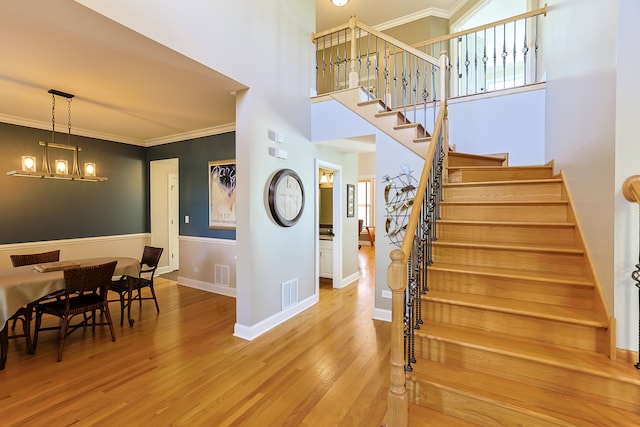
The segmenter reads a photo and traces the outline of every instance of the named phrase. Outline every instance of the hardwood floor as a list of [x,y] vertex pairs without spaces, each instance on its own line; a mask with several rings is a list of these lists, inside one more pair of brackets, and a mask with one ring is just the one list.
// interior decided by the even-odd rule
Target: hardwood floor
[[189,426],[378,426],[385,415],[387,398],[390,323],[372,320],[374,292],[374,248],[364,245],[359,252],[361,278],[358,283],[337,291],[325,284],[320,285],[320,303],[293,319],[251,342],[232,337],[235,318],[235,299],[180,286],[166,279],[157,278],[156,286],[161,312],[157,316],[153,303],[145,302],[141,313],[134,305],[135,327],[121,326],[117,303],[111,305],[117,338],[116,342],[110,342],[108,328],[98,328],[95,332],[78,330],[67,339],[62,362],[56,363],[57,332],[42,332],[36,355],[27,355],[23,340],[10,340],[7,366],[0,374],[0,425],[7,426],[126,425]]

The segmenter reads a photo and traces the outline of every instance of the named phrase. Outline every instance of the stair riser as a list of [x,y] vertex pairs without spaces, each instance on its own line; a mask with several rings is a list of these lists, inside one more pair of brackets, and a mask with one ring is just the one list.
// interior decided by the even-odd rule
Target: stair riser
[[520,168],[516,169],[504,168],[490,168],[485,170],[479,169],[456,169],[450,168],[448,172],[449,183],[475,182],[498,181],[529,180],[540,179],[548,179],[552,178],[552,170],[549,168],[539,167],[537,168]]
[[572,370],[534,360],[522,358],[496,352],[489,349],[466,346],[453,342],[439,340],[417,335],[416,344],[416,356],[463,369],[476,371],[524,383],[560,394],[572,394],[607,405],[622,409],[634,411],[640,411],[640,387],[634,384],[614,378],[600,377],[587,372]]
[[488,309],[464,306],[439,302],[430,300],[427,293],[422,310],[424,323],[435,322],[468,328],[473,328],[500,334],[535,340],[561,346],[599,352],[604,354],[607,350],[607,336],[604,328],[600,328],[568,323],[537,317],[493,311]]
[[441,219],[460,220],[497,221],[546,222],[566,222],[568,217],[567,212],[567,205],[563,203],[546,205],[526,205],[510,204],[504,205],[480,204],[476,205],[472,204],[447,204],[443,203],[440,207]]
[[460,185],[453,184],[444,186],[444,199],[451,202],[460,201],[477,201],[481,202],[494,201],[557,201],[562,200],[562,188],[560,182],[551,182],[513,183],[509,183]]
[[485,243],[515,243],[544,246],[575,247],[577,242],[575,227],[569,226],[512,225],[502,224],[491,225],[483,224],[454,224],[441,222],[437,224],[438,238],[441,241]]
[[533,302],[539,302],[543,294],[545,303],[554,305],[587,309],[593,308],[594,289],[589,287],[575,286],[559,283],[543,282],[527,280],[462,273],[450,271],[441,271],[429,269],[428,276],[428,285],[430,289],[443,290],[498,297]]
[[504,160],[499,158],[487,158],[489,157],[481,158],[473,157],[459,156],[454,153],[448,153],[448,167],[463,166],[502,166]]
[[556,252],[530,251],[511,250],[500,248],[477,248],[464,246],[460,247],[443,245],[436,241],[433,245],[433,262],[458,263],[486,267],[519,269],[537,272],[560,273],[578,276],[583,274],[586,266],[583,254]]
[[[406,386],[410,401],[442,412],[446,414],[466,421],[475,425],[488,426],[502,426],[509,425],[547,427],[565,426],[566,424],[559,422],[555,422],[547,417],[537,416],[533,413],[502,405],[498,405],[485,399],[473,397],[436,383],[416,383],[408,379]],[[505,424],[504,420],[517,420],[517,424]]]

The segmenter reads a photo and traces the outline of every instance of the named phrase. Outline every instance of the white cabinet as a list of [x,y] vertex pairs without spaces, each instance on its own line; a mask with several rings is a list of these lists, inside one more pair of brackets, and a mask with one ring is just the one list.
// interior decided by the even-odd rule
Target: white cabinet
[[319,247],[320,251],[319,272],[319,276],[325,278],[332,278],[333,274],[333,240],[320,240],[320,244]]

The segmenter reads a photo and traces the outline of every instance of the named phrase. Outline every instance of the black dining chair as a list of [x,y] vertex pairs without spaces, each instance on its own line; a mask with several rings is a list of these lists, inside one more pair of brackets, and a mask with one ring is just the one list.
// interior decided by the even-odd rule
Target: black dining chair
[[[11,320],[11,331],[15,331],[16,324],[19,319],[22,323],[23,333],[18,335],[13,334],[8,338],[18,338],[25,337],[28,352],[32,354],[35,350],[32,344],[30,329],[30,325],[33,314],[33,309],[38,300],[32,303],[22,307],[13,315],[7,320],[7,324]],[[10,255],[10,259],[13,267],[18,267],[28,265],[33,265],[43,263],[59,261],[60,253],[60,249],[46,252],[29,254],[18,254]],[[47,295],[39,301],[46,300],[54,297],[54,295]]]
[[[110,300],[120,302],[121,312],[121,325],[123,324],[124,316],[124,310],[128,307],[129,301],[138,300],[140,308],[142,308],[142,300],[153,299],[158,313],[160,311],[154,288],[154,277],[164,248],[145,246],[140,263],[140,272],[138,278],[130,278],[124,277],[113,281],[109,290],[119,294],[119,300]],[[152,296],[143,296],[142,289],[149,287]],[[130,289],[132,293],[135,291],[137,295],[127,295]],[[130,327],[134,321],[130,319]]]
[[[109,325],[112,341],[116,340],[114,329],[108,305],[108,292],[117,262],[113,261],[102,265],[72,268],[64,270],[65,288],[61,299],[39,304],[35,308],[36,316],[33,346],[37,347],[38,339],[41,326],[42,315],[46,313],[60,318],[60,329],[57,361],[61,362],[66,338],[78,328],[91,326],[94,332],[96,325]],[[78,315],[83,315],[83,320],[79,323],[71,325],[71,320]],[[104,317],[106,321],[96,322],[96,313],[99,309],[100,317]]]

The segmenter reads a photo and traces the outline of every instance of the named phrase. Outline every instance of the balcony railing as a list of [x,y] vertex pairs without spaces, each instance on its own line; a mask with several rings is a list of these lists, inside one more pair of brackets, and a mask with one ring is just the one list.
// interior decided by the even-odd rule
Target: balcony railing
[[546,16],[547,8],[546,4],[542,8],[484,25],[421,42],[413,45],[418,50],[433,55],[445,50],[450,52],[449,97],[456,97],[522,86],[543,81],[545,76],[541,55],[543,32],[542,18]]

